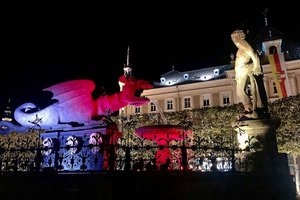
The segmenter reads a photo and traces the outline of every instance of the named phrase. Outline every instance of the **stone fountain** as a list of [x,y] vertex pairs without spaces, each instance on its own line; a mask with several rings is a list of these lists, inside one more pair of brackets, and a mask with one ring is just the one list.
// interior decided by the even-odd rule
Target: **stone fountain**
[[175,162],[181,167],[183,160],[173,155],[172,154],[169,148],[171,142],[182,142],[191,132],[190,130],[186,130],[183,126],[177,125],[173,125],[167,124],[167,121],[163,113],[158,104],[154,101],[152,101],[157,107],[163,124],[143,126],[136,129],[135,132],[139,137],[153,141],[157,143],[158,147],[158,149],[155,155],[156,166],[159,170],[160,169],[164,166],[168,165],[168,168],[171,169],[170,163]]
[[186,136],[192,132],[189,130],[185,130],[184,127],[177,125],[150,125],[148,126],[144,126],[137,129],[136,129],[135,133],[139,136],[145,139],[148,139],[156,142],[159,147],[155,155],[156,165],[157,168],[159,169],[166,164],[170,164],[170,162],[176,161],[179,166],[181,166],[181,161],[173,155],[172,154],[169,148],[171,142],[174,141],[183,141]]

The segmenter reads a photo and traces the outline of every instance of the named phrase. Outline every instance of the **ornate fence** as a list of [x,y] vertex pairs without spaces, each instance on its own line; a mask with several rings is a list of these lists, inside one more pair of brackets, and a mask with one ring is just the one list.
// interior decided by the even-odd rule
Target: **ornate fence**
[[163,142],[159,142],[134,136],[123,136],[117,139],[113,144],[108,136],[96,133],[80,137],[72,135],[67,136],[61,135],[55,138],[41,137],[39,131],[35,131],[20,135],[16,133],[9,136],[2,137],[0,141],[0,173],[23,172],[73,172],[129,171],[186,171],[209,172],[248,172],[251,160],[249,159],[250,151],[241,151],[240,149],[220,144],[213,143],[206,138],[201,138],[197,137],[193,138],[189,137],[178,139],[163,139]]

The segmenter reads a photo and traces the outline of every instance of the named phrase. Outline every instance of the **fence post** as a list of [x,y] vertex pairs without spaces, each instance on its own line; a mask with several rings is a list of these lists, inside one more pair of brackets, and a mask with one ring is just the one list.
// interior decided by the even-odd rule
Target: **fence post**
[[125,171],[129,171],[131,168],[131,163],[130,165],[131,160],[130,153],[130,147],[128,146],[126,146],[125,151],[125,165],[124,169]]
[[231,171],[234,172],[236,172],[235,159],[235,153],[234,149],[235,148],[231,149],[231,163],[232,167]]

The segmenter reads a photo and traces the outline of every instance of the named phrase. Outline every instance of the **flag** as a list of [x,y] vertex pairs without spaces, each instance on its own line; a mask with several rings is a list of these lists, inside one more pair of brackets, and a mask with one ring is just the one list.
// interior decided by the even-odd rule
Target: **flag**
[[286,79],[287,77],[281,63],[282,63],[280,58],[279,54],[272,54],[268,55],[268,56],[272,73],[275,85],[276,88],[280,98],[286,97],[288,96],[287,92],[286,83],[287,80]]

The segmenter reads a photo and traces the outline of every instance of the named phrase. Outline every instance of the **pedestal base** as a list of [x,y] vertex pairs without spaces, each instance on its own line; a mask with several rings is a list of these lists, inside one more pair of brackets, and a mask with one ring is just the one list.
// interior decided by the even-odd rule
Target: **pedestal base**
[[252,153],[251,157],[251,161],[249,164],[249,171],[258,175],[289,175],[289,168],[288,163],[287,154],[283,153],[278,153],[272,154],[260,151],[261,152],[256,152]]
[[250,120],[246,120],[238,121],[235,125],[234,123],[235,131],[236,129],[238,135],[237,136],[239,143],[239,147],[243,150],[248,148],[252,148],[252,150],[257,151],[264,151],[272,153],[276,153],[278,152],[275,131],[279,124],[278,122],[268,119],[248,119]]
[[289,172],[287,157],[287,155],[285,154],[278,153],[276,137],[276,130],[279,125],[279,122],[269,119],[263,119],[251,119],[241,120],[236,123],[234,127],[237,132],[237,136],[239,143],[240,149],[244,151],[243,155],[246,155],[247,163],[247,171],[253,172],[257,174],[264,174],[262,175],[271,174],[283,174],[287,175]]

